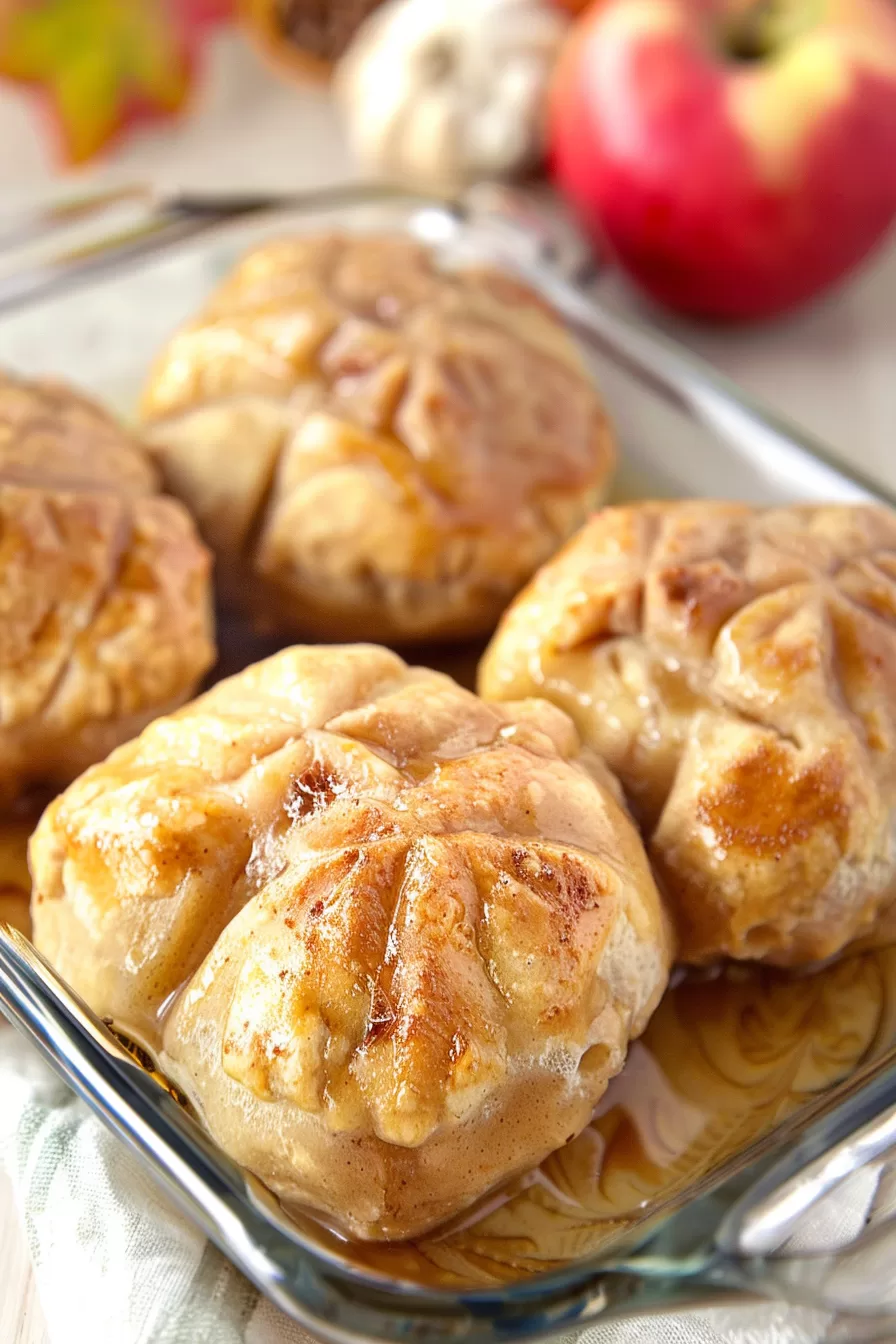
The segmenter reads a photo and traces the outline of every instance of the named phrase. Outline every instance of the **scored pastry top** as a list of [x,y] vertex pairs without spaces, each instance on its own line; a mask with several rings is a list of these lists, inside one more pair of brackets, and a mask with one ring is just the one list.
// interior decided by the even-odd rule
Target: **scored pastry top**
[[[208,1115],[220,1103],[219,1130],[237,1146],[253,1142],[247,1115],[311,1120],[316,1143],[327,1134],[416,1149],[499,1115],[505,1096],[528,1077],[563,1094],[513,1148],[528,1161],[579,1129],[663,992],[670,959],[666,924],[643,848],[605,769],[581,747],[569,718],[545,701],[489,706],[440,673],[411,668],[383,648],[292,648],[229,679],[94,767],[48,808],[31,844],[39,946],[96,1010],[165,1052],[166,1066]],[[301,1188],[320,1199],[319,1182],[304,1173]]]
[[48,380],[27,381],[0,370],[0,483],[45,489],[64,490],[111,490],[114,494],[130,496],[152,495],[159,490],[159,477],[144,447],[97,403],[65,384]]
[[0,372],[0,604],[3,632],[0,642],[0,806],[8,806],[28,790],[59,787],[142,727],[153,714],[173,707],[191,693],[214,658],[210,593],[210,558],[181,502],[156,494],[158,476],[140,442],[94,402],[62,385],[27,381]]
[[683,956],[700,962],[716,956],[765,957],[788,965],[822,959],[873,931],[896,897],[896,515],[874,505],[758,509],[745,505],[698,501],[642,504],[602,511],[543,569],[505,615],[481,668],[480,687],[490,697],[544,694],[569,711],[587,740],[617,773],[640,820],[677,917]]
[[403,237],[327,234],[268,242],[249,254],[211,297],[201,313],[174,335],[155,363],[143,398],[143,415],[168,485],[191,506],[235,588],[253,572],[266,584],[252,599],[273,609],[284,628],[342,637],[412,638],[487,632],[507,599],[580,521],[604,490],[614,456],[603,407],[576,347],[549,308],[529,289],[491,269],[445,270],[430,250]]

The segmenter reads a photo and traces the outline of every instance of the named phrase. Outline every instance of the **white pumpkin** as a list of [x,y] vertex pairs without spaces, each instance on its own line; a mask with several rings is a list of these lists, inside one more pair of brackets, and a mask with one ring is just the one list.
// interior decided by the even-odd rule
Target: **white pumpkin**
[[361,27],[337,69],[335,85],[352,147],[365,170],[427,188],[449,189],[482,179],[505,177],[538,163],[543,150],[546,91],[555,58],[569,21],[546,0],[388,0]]

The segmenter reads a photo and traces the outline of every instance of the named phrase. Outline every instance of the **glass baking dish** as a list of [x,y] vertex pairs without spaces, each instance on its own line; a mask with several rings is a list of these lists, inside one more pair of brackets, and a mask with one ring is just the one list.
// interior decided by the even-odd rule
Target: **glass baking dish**
[[[288,1218],[258,1182],[226,1159],[139,1049],[92,1016],[21,935],[0,925],[0,1009],[35,1041],[53,1065],[151,1168],[184,1210],[265,1294],[316,1334],[332,1341],[391,1339],[485,1341],[561,1334],[613,1315],[715,1301],[721,1296],[762,1293],[840,1313],[850,1339],[891,1338],[896,1320],[896,1230],[884,1219],[856,1226],[834,1251],[798,1251],[801,1220],[844,1180],[896,1153],[896,949],[854,953],[832,966],[802,977],[740,967],[678,978],[584,1134],[448,1228],[412,1244],[352,1246],[310,1218]],[[563,273],[572,268],[543,217],[529,218],[513,196],[480,196],[460,205],[371,195],[361,188],[337,206],[254,211],[231,222],[221,221],[123,270],[99,267],[89,284],[49,296],[0,318],[0,362],[24,372],[69,378],[129,415],[154,351],[250,244],[275,233],[322,228],[404,231],[435,246],[450,264],[487,261],[520,275],[538,287],[580,337],[615,420],[623,452],[616,497],[699,495],[764,503],[881,497],[874,484],[847,474],[819,445],[768,413],[682,349],[598,306]],[[245,628],[224,614],[222,665],[229,672],[261,652]],[[476,650],[435,651],[431,659],[468,680]]]

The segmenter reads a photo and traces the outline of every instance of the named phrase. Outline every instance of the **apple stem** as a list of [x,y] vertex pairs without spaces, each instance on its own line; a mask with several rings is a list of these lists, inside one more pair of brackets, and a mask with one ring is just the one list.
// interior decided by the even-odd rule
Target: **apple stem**
[[727,28],[724,46],[727,53],[737,61],[748,63],[765,59],[808,29],[814,22],[812,4],[796,3],[791,0],[757,0],[747,6]]

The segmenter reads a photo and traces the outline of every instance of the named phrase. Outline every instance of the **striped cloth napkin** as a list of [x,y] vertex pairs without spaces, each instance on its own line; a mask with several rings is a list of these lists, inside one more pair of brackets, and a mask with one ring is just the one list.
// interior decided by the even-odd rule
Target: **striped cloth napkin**
[[[15,1033],[0,1027],[0,1158],[9,1174],[34,1263],[39,1293],[52,1344],[314,1344],[306,1333],[272,1306],[176,1211],[115,1138],[100,1124]],[[661,1317],[635,1318],[588,1329],[578,1344],[761,1344],[808,1344],[860,1338],[852,1325],[836,1322],[828,1313],[759,1302]],[[806,1249],[850,1241],[868,1217],[884,1217],[896,1211],[896,1161],[864,1172],[814,1216],[812,1226],[800,1233]],[[892,1274],[896,1256],[892,1240],[881,1264]]]

